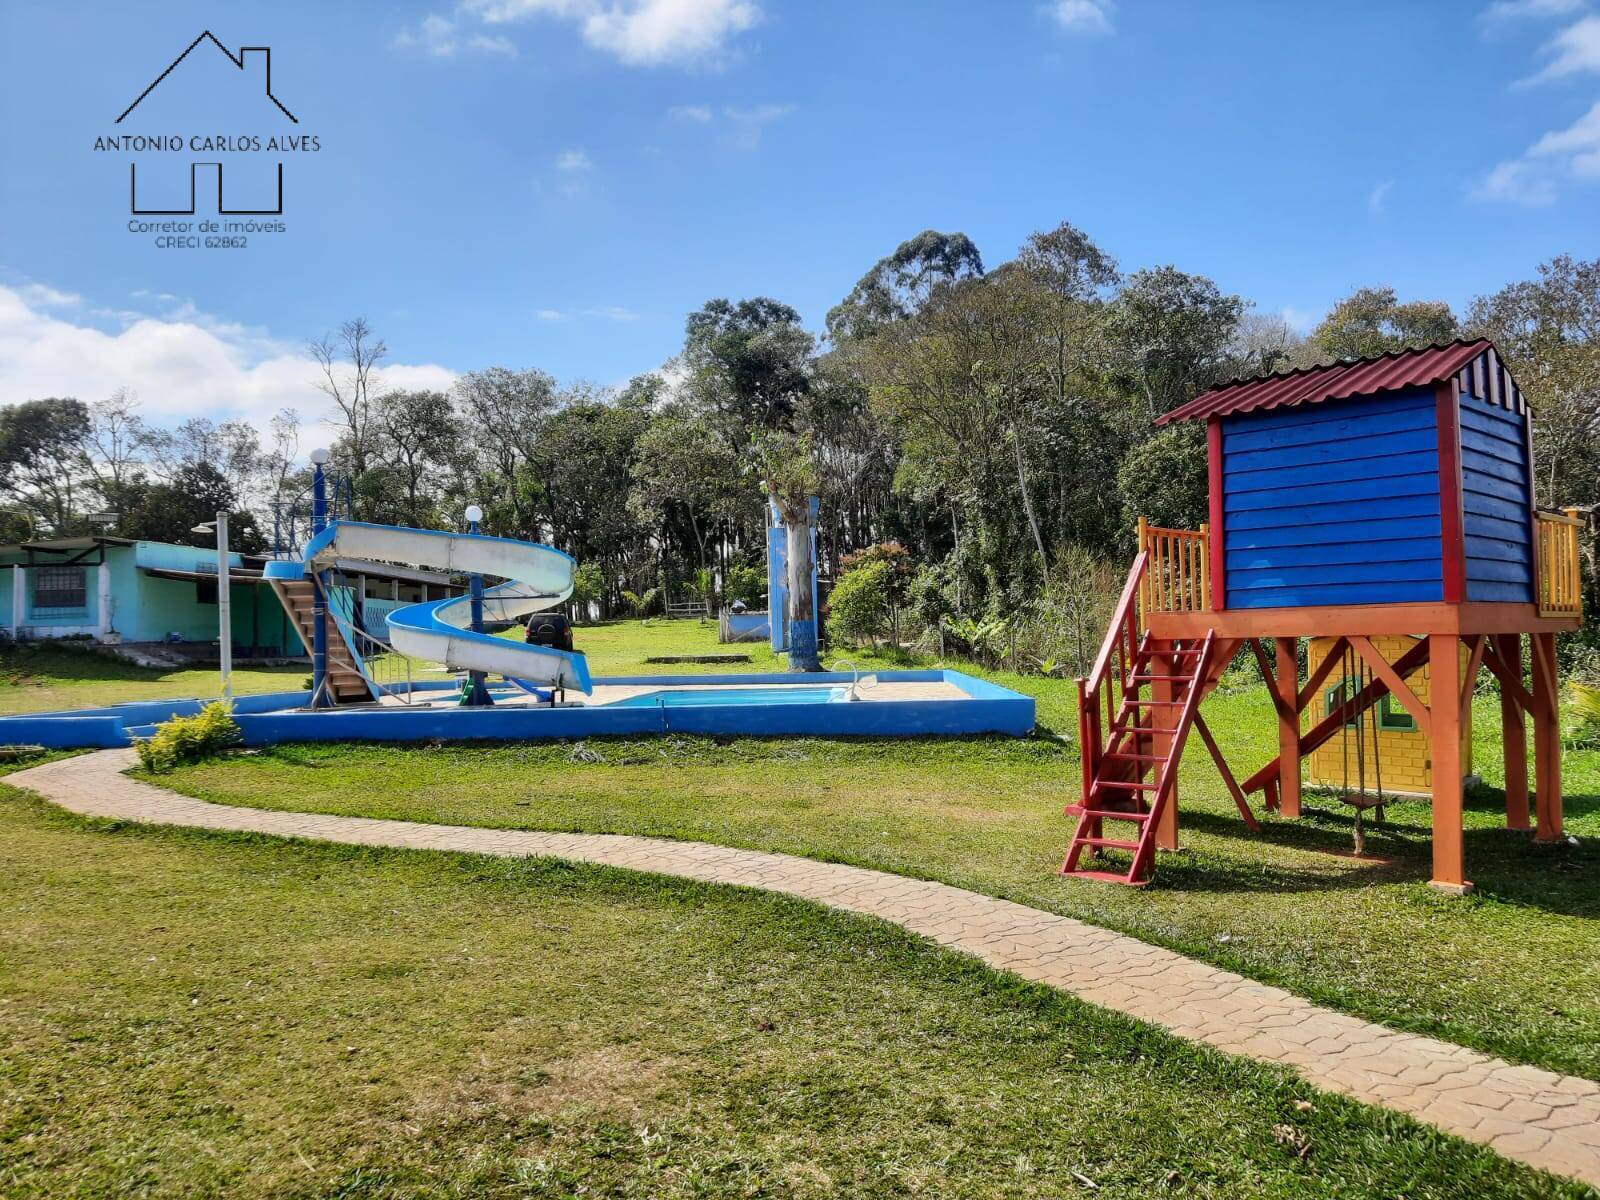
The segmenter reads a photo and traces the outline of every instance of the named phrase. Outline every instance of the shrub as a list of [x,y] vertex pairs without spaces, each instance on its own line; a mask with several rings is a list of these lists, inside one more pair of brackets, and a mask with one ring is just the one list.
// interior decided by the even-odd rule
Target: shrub
[[724,586],[724,598],[726,602],[742,601],[750,608],[764,608],[767,604],[767,577],[764,569],[756,566],[736,565],[727,570]]
[[855,568],[841,577],[830,595],[827,627],[830,638],[836,645],[869,640],[875,649],[879,637],[887,633],[890,619],[889,584],[890,566],[881,560]]
[[1571,749],[1600,749],[1600,689],[1574,682],[1569,685],[1570,697],[1564,740]]
[[216,701],[204,706],[199,713],[189,716],[175,716],[160,725],[153,737],[136,742],[136,750],[143,768],[153,773],[166,773],[182,762],[194,762],[215,754],[239,740],[240,730],[232,715],[231,704],[225,701]]

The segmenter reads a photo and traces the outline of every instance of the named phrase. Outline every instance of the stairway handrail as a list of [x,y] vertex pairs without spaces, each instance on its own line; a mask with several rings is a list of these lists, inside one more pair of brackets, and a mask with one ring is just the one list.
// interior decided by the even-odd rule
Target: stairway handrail
[[1148,550],[1141,550],[1135,557],[1122,593],[1112,617],[1104,640],[1089,677],[1086,682],[1086,689],[1091,695],[1097,693],[1102,685],[1114,650],[1125,625],[1136,604],[1140,584],[1149,560]]

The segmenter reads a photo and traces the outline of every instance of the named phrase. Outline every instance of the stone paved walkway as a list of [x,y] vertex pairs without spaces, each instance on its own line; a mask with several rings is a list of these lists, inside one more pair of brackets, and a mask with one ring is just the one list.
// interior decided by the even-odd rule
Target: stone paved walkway
[[1600,1083],[1507,1062],[1433,1038],[1399,1032],[1324,1008],[1288,993],[1096,926],[946,885],[792,856],[633,836],[524,832],[270,811],[206,803],[131,779],[122,773],[134,761],[131,750],[109,750],[34,767],[5,778],[79,814],[159,824],[251,832],[324,841],[508,856],[544,856],[779,892],[889,921],[992,965],[1227,1052],[1290,1066],[1318,1087],[1406,1113],[1511,1158],[1600,1187]]

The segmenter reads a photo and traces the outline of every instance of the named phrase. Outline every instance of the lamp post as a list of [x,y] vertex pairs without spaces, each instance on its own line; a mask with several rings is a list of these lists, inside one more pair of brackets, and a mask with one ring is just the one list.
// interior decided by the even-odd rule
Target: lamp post
[[223,700],[231,704],[233,698],[231,686],[232,654],[231,627],[231,586],[228,544],[228,512],[219,510],[213,522],[206,522],[191,528],[194,533],[215,533],[217,549],[217,593],[219,612],[219,662]]
[[[325,583],[322,573],[318,572],[313,579],[313,682],[312,707],[332,707],[332,699],[327,684],[327,613]],[[322,532],[326,525],[328,509],[325,468],[331,456],[326,448],[317,448],[308,455],[313,467],[313,492],[312,531],[313,537]]]
[[[484,592],[483,579],[481,573],[471,572],[468,577],[470,600],[470,621],[472,632],[484,633]],[[463,704],[467,706],[491,706],[493,702],[487,688],[485,671],[469,671],[470,686]],[[467,507],[464,514],[468,523],[468,534],[478,536],[483,513],[481,507],[474,504]]]

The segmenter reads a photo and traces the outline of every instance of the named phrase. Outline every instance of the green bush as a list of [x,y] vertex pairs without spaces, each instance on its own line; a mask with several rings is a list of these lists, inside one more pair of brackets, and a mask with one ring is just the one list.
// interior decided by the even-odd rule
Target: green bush
[[237,742],[241,732],[233,718],[231,704],[225,701],[216,701],[204,706],[199,713],[189,716],[175,716],[159,725],[153,737],[136,742],[136,750],[143,768],[153,773],[166,773],[180,763],[196,761],[208,757]]
[[761,567],[745,565],[735,565],[727,571],[724,587],[724,600],[728,603],[741,600],[749,607],[755,609],[765,608],[767,604],[767,572]]
[[1569,699],[1564,740],[1570,749],[1600,749],[1600,688],[1587,686],[1581,683],[1574,682],[1569,685]]
[[829,600],[828,634],[835,646],[868,641],[875,647],[879,638],[888,632],[891,609],[889,595],[891,566],[883,561],[875,561],[855,568],[842,576],[832,591]]

